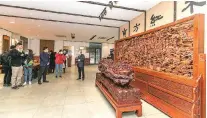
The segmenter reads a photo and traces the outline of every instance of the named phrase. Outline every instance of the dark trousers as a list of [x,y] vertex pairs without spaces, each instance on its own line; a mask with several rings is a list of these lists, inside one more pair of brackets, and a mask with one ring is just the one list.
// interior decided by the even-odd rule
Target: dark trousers
[[12,72],[11,67],[3,67],[4,73],[5,74],[4,77],[4,84],[11,84],[11,78]]
[[65,68],[63,68],[63,71],[65,74],[66,70],[66,61],[63,63],[65,64]]
[[81,73],[82,75],[83,80],[85,77],[84,71],[84,67],[78,67],[79,79],[81,78]]
[[48,67],[46,66],[40,66],[39,74],[38,78],[38,82],[41,82],[41,78],[43,77],[43,82],[46,81],[46,76]]

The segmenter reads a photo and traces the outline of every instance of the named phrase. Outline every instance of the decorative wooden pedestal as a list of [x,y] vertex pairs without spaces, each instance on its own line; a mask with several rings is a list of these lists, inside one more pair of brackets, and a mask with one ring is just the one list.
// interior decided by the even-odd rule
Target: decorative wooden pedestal
[[142,116],[142,107],[141,103],[142,104],[140,100],[140,103],[128,104],[118,104],[113,98],[107,90],[101,83],[96,80],[95,85],[96,83],[96,85],[101,91],[111,104],[115,109],[116,111],[116,118],[122,118],[122,112],[136,111],[136,113],[138,117]]

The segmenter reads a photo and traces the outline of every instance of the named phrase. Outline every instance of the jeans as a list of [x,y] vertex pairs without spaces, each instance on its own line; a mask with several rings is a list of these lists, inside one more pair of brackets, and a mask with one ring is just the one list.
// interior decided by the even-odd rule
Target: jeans
[[12,70],[12,75],[11,79],[12,83],[11,81],[12,85],[12,87],[19,86],[21,84],[21,80],[23,75],[23,67],[22,66],[18,67],[14,67],[13,65]]
[[4,74],[5,74],[4,77],[4,84],[10,84],[11,82],[11,78],[12,72],[11,67],[5,66],[4,68],[3,66]]
[[24,67],[24,78],[25,82],[29,82],[27,81],[28,79],[28,77],[30,82],[32,78],[32,68],[28,68]]
[[56,76],[59,76],[57,75],[61,76],[62,74],[63,67],[62,69],[63,65],[64,64],[56,64],[55,73],[56,71]]
[[42,75],[43,77],[43,81],[44,83],[46,81],[46,77],[48,66],[40,66],[40,68],[38,78],[38,82],[41,82]]

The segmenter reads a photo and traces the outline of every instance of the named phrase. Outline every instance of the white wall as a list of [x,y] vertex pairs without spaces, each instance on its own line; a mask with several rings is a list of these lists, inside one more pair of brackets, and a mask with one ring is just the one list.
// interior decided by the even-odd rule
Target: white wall
[[39,56],[40,54],[40,40],[38,39],[28,39],[28,49],[32,49],[35,55],[35,56]]
[[102,58],[106,58],[110,53],[110,49],[113,49],[114,48],[114,44],[112,44],[102,43]]
[[[35,54],[35,56],[39,56],[40,54],[40,39],[28,39],[28,48],[33,50],[33,51]],[[60,49],[63,49],[63,41],[61,40],[56,40],[54,46],[54,51],[58,52]]]
[[55,40],[54,44],[55,42],[54,46],[54,50],[55,52],[59,52],[60,49],[63,49],[63,40]]
[[12,33],[7,31],[3,29],[0,29],[0,54],[2,54],[2,47],[3,43],[2,45],[3,41],[3,35],[6,35],[10,37],[10,42],[11,44],[11,39]]
[[13,33],[12,32],[11,39],[10,45],[11,43],[11,45],[15,45],[15,42],[19,42],[20,40],[20,35]]

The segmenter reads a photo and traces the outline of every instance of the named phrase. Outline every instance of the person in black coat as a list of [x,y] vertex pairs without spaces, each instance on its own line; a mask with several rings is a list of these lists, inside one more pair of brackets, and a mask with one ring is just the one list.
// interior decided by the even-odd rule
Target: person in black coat
[[55,67],[55,51],[54,53],[51,49],[50,54],[50,63],[49,68],[51,73],[54,73]]
[[84,53],[83,55],[81,51],[80,54],[77,58],[77,64],[79,75],[79,76],[77,80],[80,80],[81,78],[81,73],[82,75],[82,79],[83,81],[85,77],[84,68],[84,64],[85,58]]
[[23,66],[25,58],[25,53],[23,51],[23,46],[21,42],[20,42],[16,44],[16,48],[10,51],[9,56],[11,56],[11,59],[12,73],[11,81],[12,85],[12,89],[19,89],[17,88],[23,85],[21,85],[21,81],[23,74]]
[[[9,56],[9,52],[7,51],[3,53],[0,57],[0,64],[2,65],[4,74],[4,82],[3,86],[11,86],[11,77],[12,73],[11,66],[11,57]],[[13,44],[10,48],[10,50],[14,49],[15,47]]]
[[49,54],[48,51],[48,47],[44,47],[43,50],[43,51],[40,55],[40,67],[38,79],[38,84],[41,85],[42,84],[41,81],[42,76],[43,77],[43,81],[44,83],[48,83],[49,81],[46,80],[46,75],[50,60]]
[[[66,57],[66,60],[64,62],[63,72],[65,73],[66,71],[66,67],[67,63],[66,65],[67,59]],[[67,58],[67,51],[65,50],[64,49],[63,53]]]

